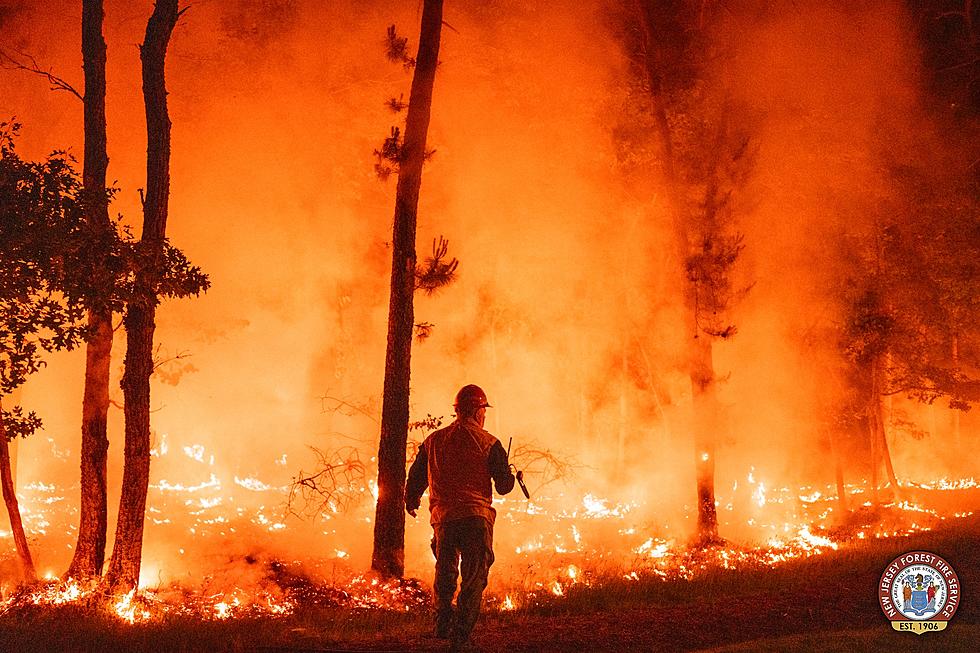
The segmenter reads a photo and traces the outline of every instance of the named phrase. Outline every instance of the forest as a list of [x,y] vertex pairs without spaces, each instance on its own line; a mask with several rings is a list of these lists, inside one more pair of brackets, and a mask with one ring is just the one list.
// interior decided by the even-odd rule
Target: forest
[[[485,599],[487,650],[567,650],[551,615],[589,604],[639,600],[676,608],[675,591],[708,606],[715,575],[743,574],[776,584],[847,555],[869,557],[868,596],[888,560],[933,538],[956,553],[977,536],[980,374],[980,8],[969,0],[832,1],[812,4],[714,0],[595,0],[545,3],[364,0],[83,1],[0,0],[0,486],[0,634],[23,614],[52,617],[64,605],[154,640],[174,617],[189,621],[190,639],[227,636],[206,624],[260,621],[269,639],[232,632],[233,650],[360,643],[363,650],[430,650],[397,631],[414,632],[427,614],[432,568],[428,520],[405,515],[405,475],[427,433],[453,422],[453,395],[475,382],[490,396],[486,428],[502,441],[530,491],[496,498],[495,561]],[[363,634],[341,628],[297,644],[289,634],[311,609],[365,620],[385,636],[364,649]],[[818,630],[801,617],[784,629],[735,639],[692,625],[679,651]],[[514,644],[514,617],[542,620],[533,644]],[[947,557],[964,578],[976,555]],[[91,632],[73,650],[100,650]],[[581,649],[608,651],[582,633]]]

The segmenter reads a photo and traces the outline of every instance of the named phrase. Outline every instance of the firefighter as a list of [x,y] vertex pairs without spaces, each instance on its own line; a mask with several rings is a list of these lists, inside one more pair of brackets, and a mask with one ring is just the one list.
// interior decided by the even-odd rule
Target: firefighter
[[[491,478],[499,494],[507,494],[514,488],[515,476],[511,473],[507,454],[499,440],[484,429],[486,409],[490,407],[486,393],[477,385],[466,385],[458,391],[454,403],[456,418],[449,426],[431,433],[420,446],[415,460],[410,468],[406,485],[406,510],[414,517],[427,486],[429,490],[430,521],[434,532],[432,549],[436,559],[434,584],[435,630],[436,637],[452,640],[452,650],[462,650],[468,645],[469,637],[478,618],[489,569],[493,562],[492,537],[496,512],[492,506]],[[461,577],[455,612],[452,605],[459,575]]]

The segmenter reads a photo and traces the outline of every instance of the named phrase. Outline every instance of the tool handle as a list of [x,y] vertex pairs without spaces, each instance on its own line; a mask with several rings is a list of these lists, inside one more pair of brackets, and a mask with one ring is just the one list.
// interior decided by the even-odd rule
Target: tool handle
[[531,499],[530,498],[529,492],[523,480],[523,472],[518,470],[516,477],[518,483],[524,495],[527,499]]

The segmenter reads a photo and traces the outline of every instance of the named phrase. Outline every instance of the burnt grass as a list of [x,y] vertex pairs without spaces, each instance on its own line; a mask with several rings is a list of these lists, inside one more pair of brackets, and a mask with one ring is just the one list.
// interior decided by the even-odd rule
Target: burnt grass
[[[484,651],[708,651],[730,653],[750,651],[980,651],[980,531],[980,515],[951,520],[936,530],[907,537],[852,541],[833,552],[769,569],[706,571],[690,581],[646,578],[631,582],[621,578],[598,579],[590,586],[576,585],[568,588],[564,597],[541,597],[516,611],[485,613],[474,634],[474,642]],[[337,607],[307,607],[287,616],[206,621],[185,617],[171,617],[132,626],[98,610],[77,605],[21,608],[0,615],[0,651],[135,651],[295,653],[302,651],[445,651],[446,644],[431,637],[430,619],[426,609],[402,611]],[[875,589],[884,567],[897,555],[915,548],[939,553],[956,568],[963,590],[961,605],[946,631],[919,636],[893,631],[878,606]]]

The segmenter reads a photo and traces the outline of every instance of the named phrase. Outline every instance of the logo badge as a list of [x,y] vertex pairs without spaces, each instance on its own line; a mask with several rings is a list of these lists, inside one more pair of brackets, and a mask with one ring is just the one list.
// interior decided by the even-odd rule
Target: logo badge
[[878,598],[883,611],[896,631],[919,634],[944,630],[959,606],[961,596],[959,579],[949,563],[934,553],[922,551],[912,551],[895,558],[886,568],[881,577],[878,588]]

